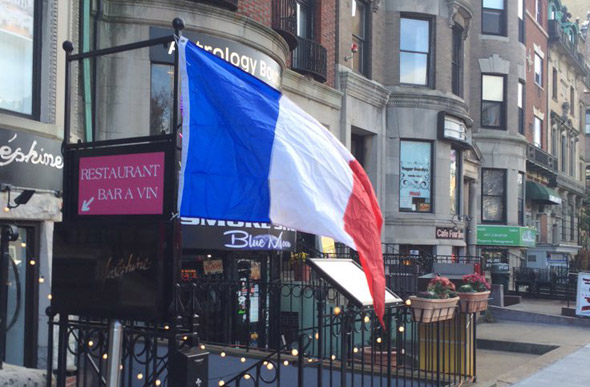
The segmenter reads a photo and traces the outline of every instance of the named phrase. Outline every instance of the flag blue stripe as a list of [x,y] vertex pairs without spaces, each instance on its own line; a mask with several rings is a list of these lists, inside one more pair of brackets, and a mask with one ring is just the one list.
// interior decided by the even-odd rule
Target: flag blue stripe
[[180,209],[181,215],[216,219],[261,221],[269,222],[270,193],[268,179],[275,128],[279,110],[280,92],[238,68],[188,42],[185,50],[189,92],[190,110],[183,115],[190,120],[190,132],[187,156],[184,172],[184,184]]

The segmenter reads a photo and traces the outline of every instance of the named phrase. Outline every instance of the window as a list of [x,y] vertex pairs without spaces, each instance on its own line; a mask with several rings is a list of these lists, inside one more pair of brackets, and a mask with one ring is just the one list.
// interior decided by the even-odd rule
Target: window
[[453,28],[453,44],[452,67],[452,93],[460,97],[463,97],[463,63],[464,59],[463,48],[463,29],[456,24]]
[[590,134],[590,109],[587,109],[585,113],[585,134]]
[[34,103],[38,95],[38,88],[34,83],[34,76],[36,57],[36,51],[35,47],[38,35],[36,25],[38,18],[34,17],[40,10],[38,2],[33,0],[27,1],[0,1],[0,50],[1,54],[0,59],[0,104],[0,109],[24,115],[36,117],[38,113],[38,103]]
[[400,211],[417,212],[432,212],[431,199],[431,174],[432,168],[431,164],[432,144],[429,142],[413,141],[401,141],[400,146]]
[[426,20],[406,18],[402,18],[400,26],[400,83],[418,85],[428,86],[430,82],[430,22]]
[[541,0],[535,0],[535,17],[536,21],[540,24],[542,24],[542,19],[543,21],[542,14],[542,5]]
[[454,215],[459,214],[460,186],[459,182],[460,180],[460,153],[457,149],[452,148],[450,152],[450,214]]
[[570,86],[570,112],[571,116],[574,116],[575,114],[575,102],[574,104],[575,98],[575,90],[573,86]]
[[522,226],[523,224],[524,226],[524,214],[525,192],[525,183],[524,185],[525,180],[524,173],[518,173],[518,182],[517,180],[518,186],[518,224]]
[[525,98],[524,94],[525,90],[524,85],[522,81],[519,81],[518,88],[518,125],[519,133],[524,135],[524,98]]
[[558,81],[558,75],[557,70],[554,66],[553,68],[552,75],[552,98],[556,100],[557,99]]
[[504,86],[505,80],[504,76],[486,75],[482,75],[482,94],[481,117],[481,126],[496,129],[503,129],[504,123]]
[[365,167],[365,136],[353,133],[351,135],[351,153],[363,168]]
[[173,125],[172,119],[173,103],[174,75],[173,65],[151,63],[151,79],[150,102],[150,135],[156,135],[166,133],[170,133]]
[[534,134],[533,143],[536,147],[541,148],[542,148],[542,135],[543,129],[542,131],[543,122],[540,118],[535,116],[534,119]]
[[312,32],[311,28],[312,24],[312,20],[311,7],[310,0],[297,0],[296,10],[297,22],[297,36],[308,39],[312,39]]
[[518,0],[518,32],[519,42],[523,43],[524,45],[525,41],[525,36],[524,15],[524,0]]
[[505,194],[506,172],[505,170],[493,169],[482,169],[482,221],[489,222],[503,223],[505,219]]
[[505,22],[505,0],[482,0],[482,34],[502,35],[506,35]]
[[543,59],[536,53],[535,52],[534,63],[534,79],[535,83],[541,87],[543,87]]
[[352,40],[357,50],[352,59],[353,63],[353,70],[364,75],[368,75],[367,67],[367,56],[366,37],[368,22],[367,4],[359,0],[353,0],[352,7]]

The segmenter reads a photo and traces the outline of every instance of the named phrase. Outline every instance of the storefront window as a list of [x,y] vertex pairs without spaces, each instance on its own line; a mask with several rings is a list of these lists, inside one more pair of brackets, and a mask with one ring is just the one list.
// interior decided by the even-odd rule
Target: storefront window
[[172,65],[164,64],[158,64],[152,63],[151,68],[151,84],[150,107],[150,135],[157,135],[163,133],[170,133],[172,128],[173,93],[174,85],[174,71]]
[[458,214],[459,204],[459,184],[458,180],[459,168],[459,163],[458,156],[459,152],[455,149],[451,149],[450,156],[450,214]]
[[505,195],[506,171],[497,169],[482,169],[482,220],[485,222],[490,222],[503,223],[505,219]]
[[431,148],[432,144],[428,142],[410,141],[401,141],[400,152],[400,211],[419,212],[432,212],[431,199]]
[[0,104],[0,109],[6,110],[27,115],[33,115],[33,75],[35,24],[35,0],[16,1],[12,0],[0,0],[0,50],[1,54],[0,59]]

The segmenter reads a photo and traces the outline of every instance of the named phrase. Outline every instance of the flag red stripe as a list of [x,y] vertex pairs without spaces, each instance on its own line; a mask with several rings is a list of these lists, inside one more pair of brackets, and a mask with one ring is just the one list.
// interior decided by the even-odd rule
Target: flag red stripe
[[344,224],[345,230],[353,239],[363,267],[373,299],[375,311],[382,325],[383,324],[385,289],[384,269],[381,244],[382,216],[375,194],[369,179],[361,165],[355,159],[348,163],[353,173],[353,190],[344,214]]

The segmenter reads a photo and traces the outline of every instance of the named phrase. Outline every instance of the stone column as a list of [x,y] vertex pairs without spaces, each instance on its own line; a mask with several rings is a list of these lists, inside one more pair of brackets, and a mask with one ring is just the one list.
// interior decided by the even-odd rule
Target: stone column
[[467,231],[466,229],[467,237],[467,254],[471,256],[476,256],[477,240],[477,225],[478,203],[478,180],[472,178],[469,182],[469,196],[468,215],[470,219],[467,224]]

